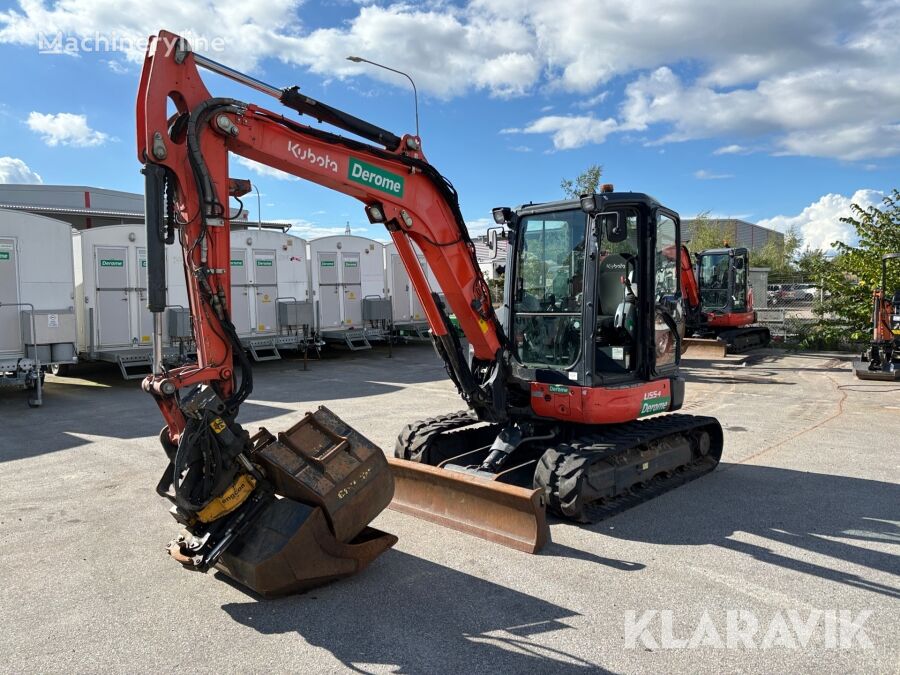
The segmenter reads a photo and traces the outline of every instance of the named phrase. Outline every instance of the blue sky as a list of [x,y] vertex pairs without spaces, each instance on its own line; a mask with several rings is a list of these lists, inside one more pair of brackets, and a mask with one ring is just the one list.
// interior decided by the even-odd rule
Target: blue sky
[[[491,207],[560,198],[559,182],[598,162],[617,188],[649,192],[687,217],[703,211],[746,218],[781,229],[796,225],[811,246],[850,236],[838,220],[853,200],[867,205],[897,185],[900,144],[900,4],[895,0],[830,2],[811,0],[723,3],[710,0],[573,0],[564,4],[535,0],[485,0],[415,3],[273,0],[131,3],[109,0],[69,0],[63,4],[35,0],[0,4],[0,181],[84,184],[136,192],[142,187],[134,147],[134,100],[140,68],[140,50],[39,54],[39,39],[141,38],[162,28],[192,33],[197,41],[220,39],[224,47],[209,55],[280,87],[296,84],[308,94],[401,134],[415,129],[409,84],[398,76],[344,60],[353,53],[409,72],[417,80],[424,153],[457,186],[464,214],[476,231],[489,217]],[[232,174],[253,179],[262,192],[262,218],[292,220],[304,236],[341,230],[348,220],[355,233],[385,238],[370,226],[356,201],[300,181],[280,180],[235,163]],[[234,96],[278,110],[278,102],[209,75],[207,83],[213,94]],[[246,203],[255,219],[255,198]]]

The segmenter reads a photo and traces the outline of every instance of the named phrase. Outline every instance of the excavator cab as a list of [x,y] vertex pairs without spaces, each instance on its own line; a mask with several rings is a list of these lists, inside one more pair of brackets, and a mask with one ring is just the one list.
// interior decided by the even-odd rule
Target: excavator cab
[[[683,333],[680,280],[674,260],[663,251],[679,242],[679,221],[677,215],[662,208],[650,196],[634,193],[608,193],[595,196],[603,210],[585,211],[580,201],[523,206],[516,210],[511,226],[507,284],[512,301],[508,318],[508,330],[514,339],[516,362],[529,377],[584,386],[652,378],[654,374],[673,368],[679,359],[679,335]],[[639,303],[642,292],[650,295],[653,304]],[[645,343],[654,349],[640,348]]]
[[747,312],[753,308],[749,306],[749,253],[746,248],[709,249],[697,255],[698,280],[701,294],[702,311],[709,313],[726,314]]

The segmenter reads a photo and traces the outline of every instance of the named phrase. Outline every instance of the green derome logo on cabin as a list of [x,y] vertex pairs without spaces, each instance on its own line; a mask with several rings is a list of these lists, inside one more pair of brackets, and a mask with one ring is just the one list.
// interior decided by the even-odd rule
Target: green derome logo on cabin
[[0,260],[9,260],[10,258],[10,253],[7,251],[0,251]]
[[124,260],[120,259],[100,259],[100,267],[124,267]]
[[378,167],[351,157],[348,166],[348,178],[357,183],[368,186],[397,197],[402,197],[404,190],[404,178],[399,175],[389,172]]

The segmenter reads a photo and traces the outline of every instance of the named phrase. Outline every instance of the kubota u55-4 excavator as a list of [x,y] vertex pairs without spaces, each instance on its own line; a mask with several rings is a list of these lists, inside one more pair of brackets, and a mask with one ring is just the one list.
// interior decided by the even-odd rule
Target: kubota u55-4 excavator
[[[157,401],[166,422],[160,440],[171,461],[157,490],[172,500],[174,517],[187,528],[169,552],[187,567],[204,571],[213,565],[262,594],[288,593],[356,572],[396,540],[366,526],[393,499],[394,507],[525,551],[537,551],[549,537],[544,508],[577,521],[601,517],[714,469],[722,452],[722,430],[716,419],[679,414],[637,419],[681,408],[685,385],[678,372],[684,324],[679,268],[666,249],[680,246],[680,217],[645,194],[608,190],[573,200],[493,210],[495,222],[507,230],[510,243],[504,306],[495,313],[451,184],[425,159],[418,136],[399,136],[303,95],[296,87],[277,89],[196,54],[177,36],[163,31],[149,44],[137,101],[138,153],[146,178],[150,310],[154,313],[154,371],[142,385]],[[252,437],[237,424],[238,409],[252,389],[252,372],[229,317],[229,197],[238,187],[228,176],[228,153],[234,153],[360,199],[370,222],[383,224],[390,233],[426,313],[436,349],[467,407],[466,411],[410,424],[401,433],[389,468],[383,453],[324,407],[277,436],[262,430]],[[183,250],[198,362],[166,371],[161,361],[161,313],[165,307],[164,246],[177,238]],[[366,140],[358,140],[309,126],[251,103],[209,95],[197,67],[214,71],[279,100],[283,106]],[[430,289],[412,244],[422,251],[441,288]],[[447,318],[452,311],[468,341],[468,355]]]
[[750,349],[767,346],[771,340],[770,330],[764,326],[753,325],[757,320],[752,289],[749,282],[749,251],[745,248],[708,249],[698,253],[694,262],[687,247],[681,245],[680,264],[686,315],[686,331],[685,348],[692,355],[723,356],[727,353],[739,353]]

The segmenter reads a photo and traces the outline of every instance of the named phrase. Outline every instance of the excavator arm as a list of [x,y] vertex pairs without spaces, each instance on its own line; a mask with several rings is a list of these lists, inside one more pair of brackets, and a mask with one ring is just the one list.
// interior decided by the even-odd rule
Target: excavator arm
[[[232,392],[235,339],[221,324],[230,304],[228,153],[234,153],[362,200],[370,222],[384,224],[393,239],[426,314],[438,350],[463,397],[481,417],[496,421],[505,406],[494,398],[503,388],[491,389],[506,340],[492,308],[488,286],[480,270],[452,185],[424,159],[419,138],[407,134],[403,138],[302,95],[295,87],[279,90],[251,81],[257,88],[277,98],[289,108],[380,143],[381,147],[325,132],[255,105],[231,99],[212,97],[201,80],[197,65],[246,81],[250,79],[192,52],[184,39],[163,31],[151,43],[142,72],[137,105],[138,158],[146,165],[148,214],[157,214],[156,222],[147,225],[156,232],[164,230],[163,213],[172,212],[184,251],[190,302],[198,346],[198,364],[162,375],[158,372],[146,386],[160,402],[174,443],[183,424],[178,411],[166,401],[173,384],[177,390],[201,382],[217,382],[226,396],[236,401],[246,392]],[[468,362],[437,296],[433,295],[410,242],[421,250],[474,352],[473,364]],[[167,203],[161,201],[164,184]]]
[[[366,526],[391,501],[395,483],[383,452],[323,407],[277,437],[264,430],[252,438],[236,421],[239,408],[253,390],[252,370],[230,317],[230,198],[247,193],[246,182],[229,178],[229,153],[238,155],[359,199],[370,222],[383,224],[391,235],[424,309],[437,350],[460,393],[479,420],[497,423],[506,420],[506,338],[492,307],[489,289],[481,272],[452,185],[425,159],[418,136],[397,135],[301,94],[296,87],[277,89],[192,52],[186,40],[164,31],[150,41],[141,77],[137,101],[137,155],[144,168],[148,250],[148,306],[154,316],[153,369],[142,387],[154,397],[167,423],[159,438],[171,461],[156,490],[173,502],[173,514],[188,533],[171,544],[168,551],[185,566],[203,571],[215,565],[262,594],[274,594],[304,588],[357,571],[397,539]],[[197,354],[196,362],[169,369],[162,363],[162,312],[166,309],[165,246],[178,238],[182,252]],[[358,140],[321,130],[253,104],[209,94],[198,68],[211,70],[278,99],[284,106],[366,140]],[[516,503],[540,512],[539,533],[529,537],[541,542],[546,529],[538,491],[529,490]],[[431,289],[412,245],[422,251],[449,307]],[[474,354],[468,359],[447,314],[453,311]],[[403,460],[394,460],[400,496],[409,483],[402,471]],[[281,532],[284,541],[273,549],[271,531]],[[296,564],[297,555],[310,563]]]

